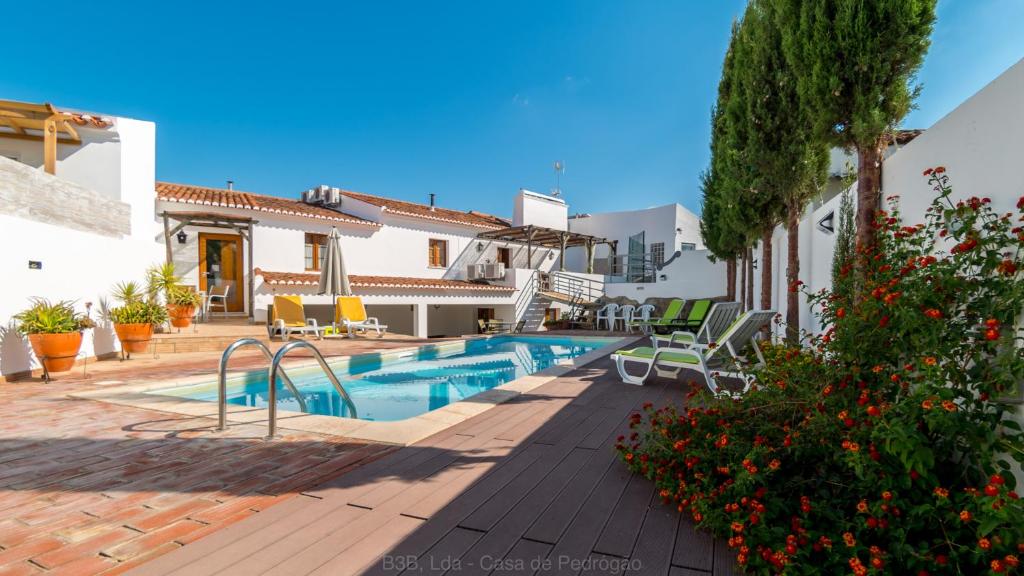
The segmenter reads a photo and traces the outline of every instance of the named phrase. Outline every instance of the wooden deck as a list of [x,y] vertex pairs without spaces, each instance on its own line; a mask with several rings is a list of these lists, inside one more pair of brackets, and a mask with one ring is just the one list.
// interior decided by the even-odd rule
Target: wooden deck
[[629,415],[648,401],[658,404],[681,401],[683,385],[658,378],[643,388],[622,384],[607,357],[425,440],[363,466],[139,567],[132,574],[311,574],[388,576],[413,573],[574,575],[579,574],[644,574],[671,576],[733,573],[732,556],[725,546],[698,532],[675,511],[660,504],[651,481],[630,475],[611,449],[618,435],[626,433]]

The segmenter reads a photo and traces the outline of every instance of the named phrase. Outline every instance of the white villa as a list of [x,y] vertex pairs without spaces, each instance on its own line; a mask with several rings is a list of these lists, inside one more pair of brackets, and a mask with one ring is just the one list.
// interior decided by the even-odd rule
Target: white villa
[[[37,365],[21,338],[11,328],[10,318],[35,296],[76,301],[80,308],[92,308],[120,281],[141,279],[147,266],[172,260],[185,283],[205,292],[228,289],[227,314],[264,324],[274,294],[299,294],[310,304],[329,304],[330,296],[317,294],[322,245],[333,227],[341,234],[345,265],[353,290],[392,333],[423,337],[476,334],[479,320],[500,320],[530,331],[543,330],[543,321],[558,318],[569,302],[558,294],[580,295],[591,300],[603,295],[635,298],[678,295],[688,289],[692,298],[723,295],[725,277],[700,249],[699,219],[677,204],[637,211],[570,216],[564,200],[523,190],[514,195],[511,218],[441,207],[432,193],[419,203],[323,186],[271,195],[236,190],[156,181],[155,123],[38,104],[0,101],[0,241],[17,249],[3,251],[0,261],[9,278],[0,305],[0,374],[21,373]],[[112,332],[88,330],[81,356],[105,356],[120,348]],[[706,272],[700,282],[691,282],[681,269],[695,266]]]

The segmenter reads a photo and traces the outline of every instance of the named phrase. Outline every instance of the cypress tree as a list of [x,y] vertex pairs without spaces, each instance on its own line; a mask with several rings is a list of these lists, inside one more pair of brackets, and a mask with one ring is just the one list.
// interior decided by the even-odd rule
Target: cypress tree
[[920,89],[915,83],[915,76],[927,51],[935,17],[936,0],[778,0],[778,20],[787,59],[795,71],[801,102],[812,111],[815,133],[832,145],[856,149],[858,160],[856,243],[865,248],[874,244],[872,226],[879,200],[882,154],[888,136],[911,109]]

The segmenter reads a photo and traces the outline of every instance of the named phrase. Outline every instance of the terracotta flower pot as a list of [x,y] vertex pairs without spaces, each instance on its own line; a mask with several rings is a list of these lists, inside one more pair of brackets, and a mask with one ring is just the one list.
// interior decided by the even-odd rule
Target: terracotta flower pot
[[146,352],[153,333],[153,325],[149,323],[142,323],[140,324],[115,324],[114,327],[119,340],[124,351],[130,353],[142,353]]
[[72,369],[81,346],[83,337],[81,332],[71,332],[58,334],[30,334],[28,337],[36,357],[40,359],[48,373],[66,372]]
[[172,326],[179,328],[185,328],[191,325],[192,320],[195,310],[195,306],[185,306],[169,304],[167,306],[168,313]]

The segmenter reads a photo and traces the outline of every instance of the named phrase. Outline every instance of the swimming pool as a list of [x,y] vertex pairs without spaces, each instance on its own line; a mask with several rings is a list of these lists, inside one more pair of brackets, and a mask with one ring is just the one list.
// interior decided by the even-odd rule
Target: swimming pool
[[[582,355],[617,341],[617,338],[499,336],[426,347],[395,355],[366,354],[352,357],[346,361],[330,363],[335,373],[352,399],[361,420],[386,421],[402,420],[434,410]],[[308,413],[346,417],[350,417],[348,410],[319,367],[287,369],[288,374],[305,402]],[[228,381],[228,404],[263,408],[267,406],[268,385],[266,371],[254,371]],[[161,390],[160,394],[213,402],[217,400],[216,380],[210,382]],[[278,380],[277,409],[301,412],[299,404],[289,390]]]

